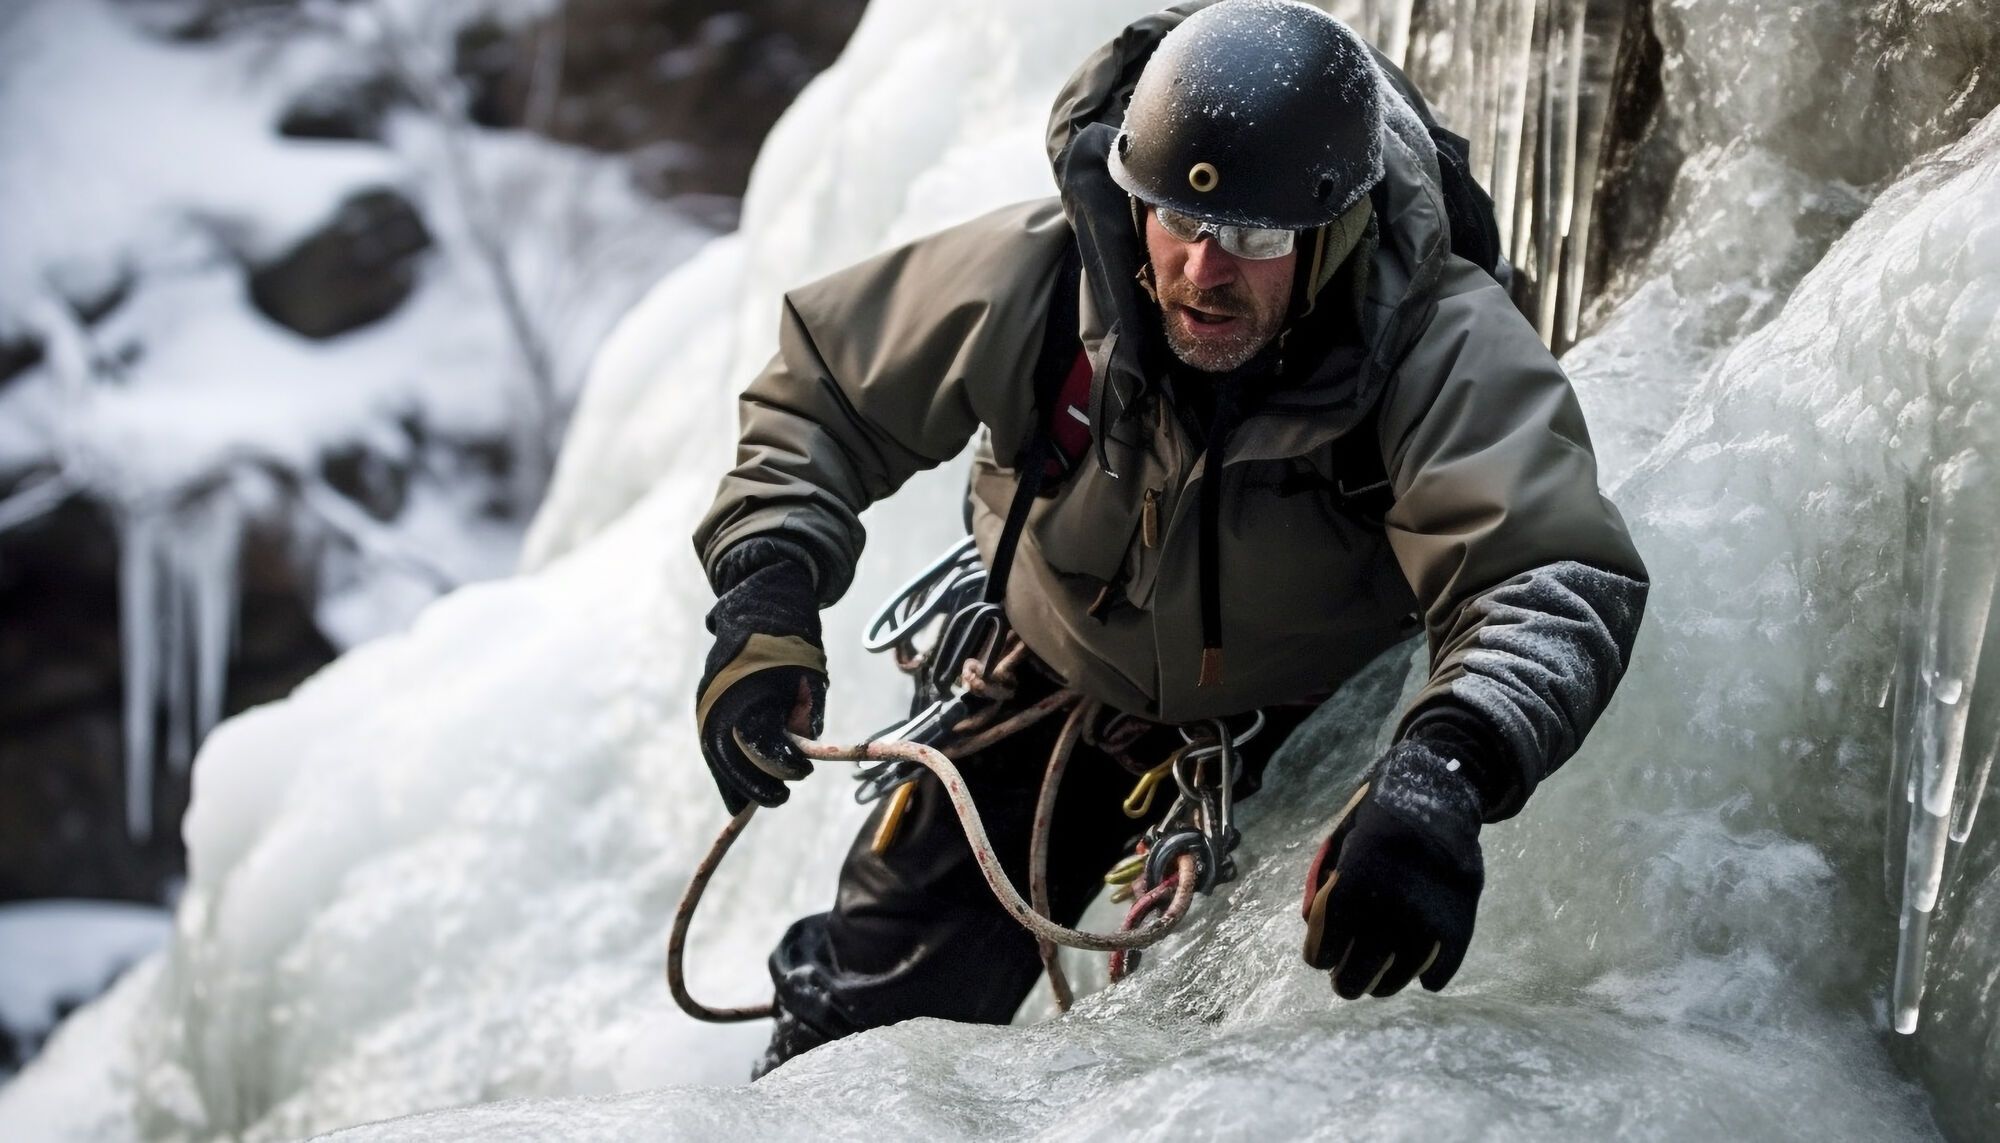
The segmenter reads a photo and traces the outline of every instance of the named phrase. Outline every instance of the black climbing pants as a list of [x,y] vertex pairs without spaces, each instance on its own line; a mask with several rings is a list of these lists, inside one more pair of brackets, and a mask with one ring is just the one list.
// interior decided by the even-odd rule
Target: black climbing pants
[[[833,910],[803,918],[788,930],[769,960],[778,1005],[785,1013],[765,1068],[830,1039],[920,1016],[994,1024],[1008,1023],[1042,969],[1034,938],[1003,910],[985,882],[939,780],[925,772],[891,846],[879,856],[870,847],[887,798],[858,834],[844,862]],[[1050,838],[1049,883],[1053,918],[1070,927],[1103,888],[1102,875],[1125,854],[1149,821],[1129,819],[1121,809],[1136,777],[1104,750],[1079,742],[1062,782]],[[1039,785],[1065,716],[1059,714],[959,762],[1003,867],[1025,897],[1028,893],[1027,854]],[[1271,752],[1308,712],[1300,708],[1272,714],[1272,724],[1242,751],[1245,775],[1236,788],[1239,798],[1254,790]],[[1126,754],[1148,766],[1164,759],[1182,740],[1171,726],[1153,726]],[[1172,781],[1159,789],[1151,815],[1163,814],[1174,796]]]

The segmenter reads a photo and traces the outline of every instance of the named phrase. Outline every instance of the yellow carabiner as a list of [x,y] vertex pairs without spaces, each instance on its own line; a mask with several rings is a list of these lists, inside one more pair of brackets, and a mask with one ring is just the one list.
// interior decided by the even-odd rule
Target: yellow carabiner
[[1177,750],[1165,761],[1145,773],[1139,780],[1123,803],[1123,811],[1128,818],[1135,819],[1143,818],[1150,812],[1157,789],[1164,780],[1171,775],[1175,761],[1180,757],[1181,751]]
[[1120,886],[1132,883],[1142,874],[1145,866],[1145,856],[1141,854],[1133,854],[1120,862],[1104,875],[1104,883],[1111,886]]
[[917,788],[915,780],[905,783],[894,790],[871,844],[871,852],[878,857],[886,853],[895,839],[901,821]]

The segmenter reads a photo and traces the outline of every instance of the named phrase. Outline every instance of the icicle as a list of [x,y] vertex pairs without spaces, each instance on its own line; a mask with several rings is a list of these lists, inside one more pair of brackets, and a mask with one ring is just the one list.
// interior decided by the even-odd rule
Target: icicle
[[1414,6],[1417,0],[1389,0],[1388,8],[1382,31],[1376,42],[1381,50],[1389,59],[1400,67],[1404,65],[1407,59]]
[[[1899,770],[1907,767],[1916,785],[1905,848],[1900,936],[1893,997],[1895,1028],[1905,1034],[1915,1032],[1924,988],[1929,929],[1940,895],[1954,828],[1954,803],[1984,787],[1986,763],[1961,773],[1980,662],[1993,609],[2000,545],[1988,513],[1996,491],[1989,468],[1976,450],[1968,449],[1937,466],[1933,473],[1925,522],[1920,597],[1914,616],[1921,635],[1914,679],[1902,680],[1910,689],[1911,718],[1896,744]],[[1958,814],[1969,831],[1970,812]]]
[[168,531],[161,553],[161,569],[164,573],[159,598],[161,608],[159,670],[160,693],[167,712],[165,747],[167,761],[177,774],[186,772],[192,753],[192,690],[189,672],[188,635],[189,600],[185,562],[185,528],[178,523]]
[[[1982,746],[1975,750],[1968,746],[1968,751],[1979,760],[1976,766],[1964,769],[1955,802],[1956,810],[1949,836],[1953,845],[1962,846],[1968,837],[1990,779],[1996,756],[2000,754],[2000,727],[1989,725],[1981,735],[1968,732],[1967,743],[1982,742]],[[1983,705],[1989,711],[2000,710],[2000,700],[1990,699],[1994,686],[1989,675],[1988,689],[1982,693]],[[1987,642],[1990,653],[2000,639],[1989,624]]]
[[[199,743],[220,719],[224,705],[228,659],[234,630],[242,510],[228,484],[171,513],[151,507],[128,507],[119,514],[121,635],[124,670],[125,772],[128,833],[142,843],[152,835],[153,768],[161,751],[177,773],[185,774]],[[163,744],[155,734],[163,705],[167,732]]]
[[127,509],[119,515],[121,628],[123,666],[126,811],[128,834],[138,842],[148,841],[151,835],[152,770],[154,754],[154,718],[159,640],[158,538],[161,521],[151,510]]
[[1929,503],[1926,483],[1913,482],[1906,496],[1906,530],[1903,544],[1900,582],[1903,586],[1903,603],[1899,617],[1897,655],[1892,676],[1890,728],[1892,748],[1889,787],[1887,793],[1887,840],[1884,846],[1885,892],[1893,899],[1899,898],[1904,878],[1904,862],[1911,810],[1915,803],[1917,775],[1907,743],[1912,742],[1910,728],[1914,724],[1922,648],[1921,625],[1917,612],[1925,546],[1924,506]]
[[1508,7],[1511,23],[1504,45],[1504,65],[1500,70],[1504,83],[1504,95],[1496,120],[1496,145],[1493,161],[1481,174],[1493,195],[1502,250],[1511,250],[1515,224],[1515,206],[1522,182],[1521,151],[1530,126],[1527,116],[1537,5],[1536,0],[1517,0]]
[[211,496],[199,535],[196,558],[192,563],[190,590],[196,689],[195,731],[197,744],[221,719],[226,691],[228,662],[236,626],[238,577],[242,532],[241,510],[233,495]]

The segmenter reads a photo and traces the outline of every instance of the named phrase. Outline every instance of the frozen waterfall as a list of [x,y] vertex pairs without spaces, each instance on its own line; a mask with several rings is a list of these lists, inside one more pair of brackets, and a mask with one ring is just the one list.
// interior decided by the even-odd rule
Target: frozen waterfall
[[[1630,677],[1586,747],[1515,819],[1484,832],[1489,878],[1472,952],[1449,991],[1342,1005],[1298,959],[1297,884],[1323,829],[1423,667],[1417,647],[1390,652],[1293,739],[1242,814],[1242,873],[1123,985],[1093,992],[1070,1015],[993,1029],[919,1020],[833,1044],[743,1087],[761,1029],[696,1026],[673,1010],[658,975],[668,912],[722,817],[689,728],[708,597],[686,539],[732,452],[733,395],[770,353],[783,288],[991,206],[1051,190],[1040,143],[1048,100],[1077,58],[1151,5],[1144,0],[875,0],[839,64],[814,83],[769,138],[741,227],[658,285],[603,346],[520,576],[444,597],[409,632],[361,646],[282,701],[222,723],[196,759],[188,886],[171,948],[70,1021],[0,1099],[0,1136],[283,1139],[408,1114],[347,1133],[354,1140],[645,1136],[1097,1138],[1152,1132],[1217,1137],[1982,1139],[2000,1118],[2000,836],[1989,778],[2000,711],[1994,607],[2000,359],[1999,5],[1833,0],[1447,0],[1334,4],[1404,61],[1493,172],[1523,265],[1536,269],[1545,332],[1582,334],[1565,357],[1656,588]],[[839,774],[825,774],[757,823],[719,878],[690,946],[695,987],[718,1001],[761,999],[764,951],[790,917],[824,906],[857,814]],[[899,676],[857,651],[863,610],[957,534],[961,472],[942,469],[868,515],[871,543],[854,591],[827,615],[833,737],[872,730],[900,709]],[[1635,126],[1615,114],[1623,85],[1654,86],[1659,115]]]

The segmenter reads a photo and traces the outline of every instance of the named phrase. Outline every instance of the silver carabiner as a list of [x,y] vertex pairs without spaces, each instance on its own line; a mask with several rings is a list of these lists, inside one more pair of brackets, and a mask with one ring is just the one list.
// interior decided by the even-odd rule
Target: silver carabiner
[[[1253,721],[1242,733],[1235,736],[1229,743],[1232,747],[1239,748],[1251,741],[1264,729],[1268,720],[1262,708],[1253,711]],[[1226,722],[1221,717],[1204,720],[1215,729],[1218,742],[1229,738]],[[1177,728],[1185,743],[1192,745],[1196,738],[1184,725]]]
[[864,650],[877,654],[904,643],[939,615],[954,610],[968,587],[982,589],[986,572],[980,561],[973,538],[968,536],[953,546],[898,589],[870,620],[863,641]]

